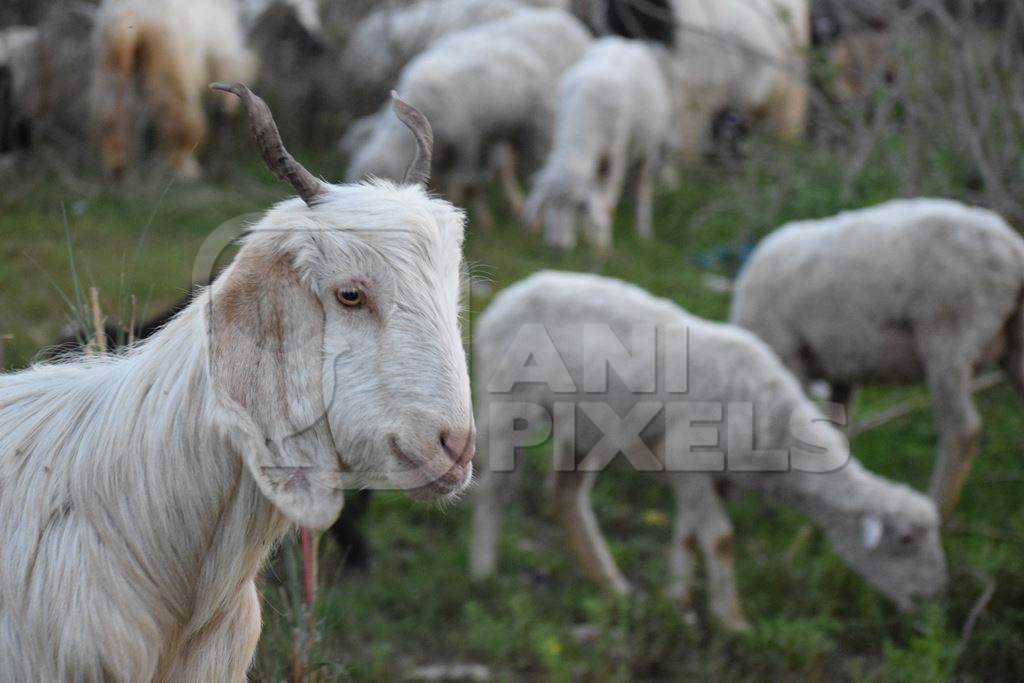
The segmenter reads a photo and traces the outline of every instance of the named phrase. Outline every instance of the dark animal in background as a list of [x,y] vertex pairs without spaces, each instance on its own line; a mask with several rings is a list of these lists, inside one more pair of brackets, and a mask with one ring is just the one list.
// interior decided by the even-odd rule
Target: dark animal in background
[[887,29],[899,11],[898,5],[890,0],[814,0],[811,4],[811,28],[812,44],[816,47],[833,44],[843,35],[864,31],[881,31]]
[[[345,504],[339,517],[331,527],[330,532],[338,547],[339,554],[346,570],[368,571],[371,557],[369,544],[361,528],[372,501],[372,490],[359,490],[346,495]],[[146,321],[135,325],[133,335],[136,340],[143,340],[155,334],[189,305],[199,289],[195,288],[160,314]],[[83,351],[89,340],[89,333],[76,325],[67,331],[49,350],[47,355],[52,358]],[[128,331],[125,326],[119,326],[108,322],[104,327],[107,349],[114,350],[124,347],[128,340]]]
[[676,42],[676,19],[674,15],[671,0],[607,0],[605,11],[605,21],[608,32],[624,37],[661,43],[668,47],[674,47]]
[[749,121],[739,113],[726,109],[715,115],[711,125],[711,135],[712,145],[709,155],[709,161],[716,162],[738,161],[744,158],[743,142],[748,138],[750,132]]
[[27,123],[18,113],[15,103],[13,77],[9,66],[0,66],[0,153],[7,153],[28,147],[30,135]]
[[39,33],[37,29],[24,26],[13,26],[0,30],[0,153],[13,152],[29,148],[31,141],[31,125],[35,77],[34,56]]

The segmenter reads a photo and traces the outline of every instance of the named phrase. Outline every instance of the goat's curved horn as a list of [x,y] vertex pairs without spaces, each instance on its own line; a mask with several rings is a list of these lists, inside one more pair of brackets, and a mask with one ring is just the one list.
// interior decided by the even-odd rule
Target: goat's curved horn
[[400,121],[409,128],[415,138],[417,146],[416,155],[404,175],[403,184],[412,184],[417,183],[427,187],[430,179],[432,159],[433,135],[431,126],[427,118],[417,109],[399,98],[396,92],[392,90],[391,95],[395,112]]
[[288,182],[307,205],[312,205],[324,191],[324,183],[315,177],[291,156],[284,146],[278,129],[269,108],[265,102],[242,83],[229,84],[217,82],[210,85],[210,89],[232,93],[241,99],[248,113],[250,132],[268,169],[279,179]]

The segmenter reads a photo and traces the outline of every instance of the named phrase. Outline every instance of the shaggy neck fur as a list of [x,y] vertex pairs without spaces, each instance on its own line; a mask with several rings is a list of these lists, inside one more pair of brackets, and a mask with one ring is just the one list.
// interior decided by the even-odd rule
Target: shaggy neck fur
[[[908,506],[907,498],[917,498],[907,487],[892,483],[870,472],[852,455],[848,441],[833,425],[826,423],[824,417],[803,393],[799,385],[779,363],[758,341],[757,347],[763,356],[762,364],[778,367],[767,382],[762,378],[747,388],[758,418],[758,442],[769,448],[784,448],[790,450],[792,471],[782,473],[734,474],[731,478],[744,487],[757,492],[777,502],[796,508],[826,529],[835,517],[848,517],[867,512],[882,515],[892,514]],[[794,432],[793,423],[804,425],[806,432],[798,436]]]
[[[18,426],[0,437],[0,569],[6,579],[0,583],[0,649],[0,680],[27,680],[29,673],[50,680],[160,680],[226,680],[243,675],[259,632],[259,618],[251,583],[274,542],[284,533],[286,522],[260,493],[241,460],[214,426],[204,316],[209,294],[204,294],[157,336],[124,357],[42,367],[0,379],[0,423]],[[214,658],[200,656],[218,629],[234,628],[249,654],[221,652],[217,670],[189,669],[190,661],[209,666]],[[34,634],[47,632],[58,655],[56,660],[30,661],[46,648],[27,646],[18,634]],[[55,605],[53,595],[67,600]]]

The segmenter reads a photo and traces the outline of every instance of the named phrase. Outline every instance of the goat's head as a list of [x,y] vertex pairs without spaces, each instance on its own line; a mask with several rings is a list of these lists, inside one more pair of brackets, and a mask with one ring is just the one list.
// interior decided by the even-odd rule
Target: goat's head
[[464,214],[445,201],[429,198],[424,187],[430,171],[430,128],[424,117],[396,97],[395,110],[414,134],[419,150],[402,186],[383,181],[353,185],[332,185],[315,178],[285,151],[266,104],[242,85],[214,86],[238,94],[248,108],[253,135],[270,170],[293,186],[301,198],[283,201],[252,228],[235,260],[212,287],[208,319],[211,335],[211,372],[225,429],[265,495],[292,520],[307,526],[324,526],[332,521],[342,506],[342,487],[391,485],[423,499],[461,492],[471,477],[475,435],[465,357],[459,323]]

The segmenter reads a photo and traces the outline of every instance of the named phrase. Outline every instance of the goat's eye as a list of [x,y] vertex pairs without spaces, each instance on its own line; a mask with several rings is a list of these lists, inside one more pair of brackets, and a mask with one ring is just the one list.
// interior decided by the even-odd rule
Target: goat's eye
[[336,295],[338,300],[343,306],[350,307],[358,307],[364,304],[364,296],[362,291],[355,289],[342,289],[337,291]]

